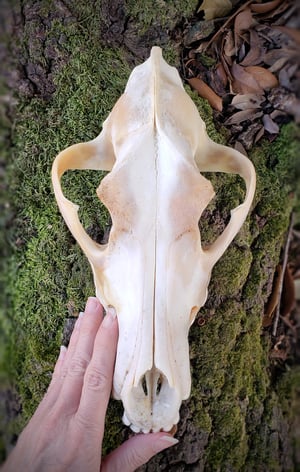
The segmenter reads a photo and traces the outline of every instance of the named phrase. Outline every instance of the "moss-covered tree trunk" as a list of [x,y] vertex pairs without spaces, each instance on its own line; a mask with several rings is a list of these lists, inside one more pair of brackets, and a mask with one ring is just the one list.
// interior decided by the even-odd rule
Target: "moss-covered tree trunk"
[[[9,78],[10,90],[15,89],[9,132],[6,119],[3,135],[10,148],[6,170],[9,182],[3,199],[8,212],[10,255],[6,265],[5,278],[6,292],[9,302],[1,312],[2,332],[6,333],[7,349],[1,369],[10,375],[0,389],[4,398],[11,384],[15,385],[22,407],[18,420],[2,422],[3,436],[6,442],[16,434],[31,415],[47,387],[63,333],[82,308],[87,297],[93,294],[93,283],[88,263],[70,235],[57,209],[50,183],[50,170],[55,155],[68,145],[95,137],[101,129],[101,124],[124,89],[131,68],[146,58],[152,45],[161,45],[167,60],[178,67],[183,27],[196,8],[198,1],[95,1],[25,0],[16,2],[13,8],[7,7],[5,19],[10,55],[14,60]],[[295,127],[291,124],[282,128],[280,135],[272,144],[264,142],[253,150],[250,156],[257,170],[258,185],[252,212],[241,231],[214,270],[207,302],[190,331],[190,353],[193,385],[190,399],[183,404],[177,434],[180,444],[154,458],[142,471],[293,471],[300,467],[298,430],[299,404],[296,395],[299,390],[300,370],[293,365],[276,370],[270,368],[269,350],[270,336],[262,332],[262,319],[289,224],[293,201],[293,180],[291,173],[296,152]],[[110,224],[108,214],[100,205],[94,193],[102,174],[87,171],[68,175],[64,180],[65,191],[72,200],[80,203],[82,222],[97,242],[106,239]],[[221,229],[230,209],[236,206],[244,191],[240,180],[234,176],[220,177],[210,176],[219,197],[208,208],[200,223],[203,242],[211,241]],[[113,400],[109,407],[104,452],[115,447],[131,434],[121,423],[122,405]],[[225,139],[215,131],[209,106],[193,95],[212,138],[223,143]]]

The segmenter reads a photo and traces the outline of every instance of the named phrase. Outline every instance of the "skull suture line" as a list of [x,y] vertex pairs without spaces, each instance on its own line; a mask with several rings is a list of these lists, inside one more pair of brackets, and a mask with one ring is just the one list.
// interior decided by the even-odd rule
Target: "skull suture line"
[[[193,102],[184,90],[178,72],[163,60],[160,48],[153,47],[150,58],[132,71],[124,93],[117,102],[104,124],[101,134],[92,141],[71,146],[58,155],[53,164],[52,179],[58,206],[70,230],[86,255],[92,267],[97,296],[106,310],[111,305],[117,312],[119,327],[119,338],[113,385],[114,397],[122,400],[125,409],[123,421],[135,431],[167,431],[178,422],[181,402],[189,397],[191,382],[189,360],[188,331],[199,309],[204,305],[212,269],[241,227],[248,213],[255,192],[255,173],[252,163],[236,150],[214,143],[207,135],[205,126]],[[78,207],[64,197],[60,183],[61,175],[69,169],[90,169],[111,171],[100,183],[97,194],[111,214],[112,226],[108,243],[100,246],[88,236],[78,218]],[[244,202],[232,211],[230,220],[224,231],[208,249],[202,249],[198,221],[203,211],[215,194],[211,183],[201,175],[202,171],[238,173],[246,182],[246,194]]]

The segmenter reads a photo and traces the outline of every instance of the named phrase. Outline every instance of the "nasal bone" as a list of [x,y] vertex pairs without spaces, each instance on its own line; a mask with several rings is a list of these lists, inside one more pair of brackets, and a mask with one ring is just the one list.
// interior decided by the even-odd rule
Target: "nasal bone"
[[155,367],[152,367],[152,369],[145,372],[145,373],[141,378],[140,382],[145,396],[147,397],[154,398],[159,396],[163,383],[167,381],[166,377]]

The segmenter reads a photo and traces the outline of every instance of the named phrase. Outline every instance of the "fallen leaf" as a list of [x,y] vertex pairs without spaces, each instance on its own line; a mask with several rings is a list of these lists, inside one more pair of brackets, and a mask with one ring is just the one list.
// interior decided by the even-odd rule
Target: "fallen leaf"
[[274,347],[270,353],[271,358],[280,359],[283,361],[287,361],[286,360],[290,351],[290,343],[286,336],[284,335],[280,335],[278,340],[274,346]]
[[229,57],[233,56],[236,53],[234,40],[232,30],[229,30],[224,37],[224,43],[223,41],[224,47],[223,45],[223,50],[226,56]]
[[263,14],[268,13],[275,9],[282,1],[283,0],[274,0],[269,2],[263,3],[252,3],[250,6],[251,10],[254,12],[259,14]]
[[289,59],[289,58],[287,55],[286,57],[282,57],[276,60],[269,69],[269,71],[273,73],[276,72],[280,71],[284,66]]
[[259,85],[259,86],[265,90],[269,90],[277,86],[278,86],[278,80],[275,75],[270,72],[269,70],[259,66],[247,66],[249,67],[245,67],[245,71],[253,77]]
[[295,91],[293,89],[293,84],[292,86],[291,80],[299,68],[298,64],[293,64],[285,67],[280,70],[278,77],[280,85],[291,91]]
[[252,147],[254,142],[257,135],[261,130],[262,126],[261,122],[256,121],[247,126],[245,130],[239,134],[239,140],[243,145],[248,152]]
[[295,305],[296,300],[295,287],[294,281],[289,265],[287,265],[286,268],[284,276],[283,285],[282,297],[281,304],[281,315],[284,317],[288,316],[291,312]]
[[264,54],[263,61],[266,64],[271,66],[278,60],[282,58],[287,58],[285,59],[290,60],[295,54],[295,50],[287,47],[282,47],[280,48],[272,49],[268,51]]
[[295,297],[298,302],[300,299],[300,279],[298,279],[294,281],[295,289]]
[[294,93],[290,93],[289,91],[282,87],[278,87],[273,89],[272,89],[268,96],[268,101],[272,104],[274,108],[285,112],[294,117],[296,123],[300,123],[300,101]]
[[204,11],[204,15],[206,20],[210,20],[216,18],[224,17],[225,16],[230,12],[232,8],[232,4],[230,0],[204,0],[199,9],[198,8],[198,12],[203,10]]
[[253,26],[257,24],[257,22],[253,17],[250,8],[246,8],[238,14],[235,18],[234,25],[234,31],[235,35],[240,35],[243,31],[247,31]]
[[231,66],[231,73],[233,77],[232,85],[232,89],[234,93],[242,93],[240,94],[254,93],[263,94],[263,89],[258,83],[255,77],[250,73],[243,67],[235,63]]
[[248,157],[248,155],[244,147],[241,142],[237,141],[236,141],[234,146],[234,150],[235,149],[247,157]]
[[265,131],[264,126],[261,126],[261,127],[257,132],[254,138],[254,143],[257,143],[264,135]]
[[196,90],[201,97],[207,99],[210,105],[215,109],[221,112],[223,107],[222,103],[222,99],[201,79],[196,77],[194,78],[188,79],[188,82],[192,88]]
[[216,71],[216,69],[210,70],[207,76],[207,81],[210,85],[210,86],[214,91],[217,95],[221,97],[226,95],[226,88],[228,80],[228,78],[225,73],[223,66],[219,64],[220,73],[222,74],[221,69],[221,67],[224,72],[224,75],[219,75]]
[[279,126],[274,122],[270,116],[270,115],[265,114],[263,117],[263,122],[265,130],[271,134],[278,134],[279,132]]
[[265,99],[264,95],[259,95],[251,93],[247,94],[238,94],[234,96],[231,102],[232,105],[236,108],[240,110],[244,110],[255,109],[259,108],[261,104]]
[[280,110],[274,110],[270,115],[272,119],[273,120],[279,117],[282,118],[282,117],[286,117],[287,115],[286,113]]
[[225,125],[230,125],[238,123],[242,123],[244,121],[251,120],[251,121],[262,116],[263,112],[260,110],[254,109],[250,109],[252,110],[243,110],[236,113],[230,117],[225,121]]
[[220,58],[221,60],[222,65],[227,76],[228,80],[232,82],[233,78],[231,72],[230,67],[232,67],[232,66],[231,62],[229,65],[227,61],[226,62],[226,57],[223,53]]
[[250,29],[250,49],[248,53],[244,58],[243,60],[238,63],[243,66],[247,66],[256,65],[262,62],[263,56],[266,50],[266,48],[261,44],[261,40],[258,34],[254,29]]
[[287,35],[291,38],[297,43],[300,44],[300,32],[298,29],[292,28],[285,26],[280,26],[274,25],[274,29],[275,28]]
[[270,296],[266,307],[264,317],[263,315],[262,325],[263,327],[267,327],[271,326],[275,311],[279,302],[280,290],[281,282],[282,266],[278,265],[275,272],[272,291]]
[[224,67],[222,63],[218,63],[215,69],[216,73],[216,74],[219,78],[224,86],[224,87],[227,85],[228,81],[228,77],[225,71]]
[[245,44],[243,42],[245,33],[247,37],[248,31],[256,24],[256,20],[253,17],[251,12],[249,8],[246,8],[236,15],[234,22],[234,39],[236,55],[240,62],[244,57],[246,52],[245,48]]

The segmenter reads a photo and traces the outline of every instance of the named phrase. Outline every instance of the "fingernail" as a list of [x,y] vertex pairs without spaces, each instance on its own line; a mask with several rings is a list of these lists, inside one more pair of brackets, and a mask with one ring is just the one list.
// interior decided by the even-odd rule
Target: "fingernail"
[[157,442],[157,450],[158,452],[163,450],[169,447],[173,446],[179,442],[178,439],[175,438],[171,436],[165,435],[163,436],[161,436]]
[[62,360],[66,357],[65,356],[67,351],[67,348],[63,345],[61,345],[60,348],[59,358],[57,359]]
[[97,308],[99,303],[98,299],[95,297],[89,297],[86,304],[86,310],[93,310]]
[[109,305],[106,310],[106,314],[103,320],[104,326],[108,326],[116,319],[117,315],[115,308],[113,306]]
[[79,329],[82,321],[82,317],[84,316],[84,312],[80,312],[76,321],[75,325],[75,329]]

